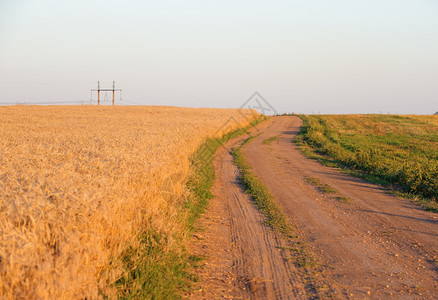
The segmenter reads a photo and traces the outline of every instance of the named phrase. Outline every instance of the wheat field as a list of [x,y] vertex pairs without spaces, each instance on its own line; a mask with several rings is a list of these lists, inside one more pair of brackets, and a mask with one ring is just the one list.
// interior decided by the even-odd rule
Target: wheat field
[[[219,136],[240,126],[246,126],[256,114],[253,110],[197,109],[166,107],[29,106],[0,107],[0,298],[52,299],[57,298],[98,298],[102,290],[107,295],[116,295],[110,289],[110,283],[120,277],[123,270],[113,261],[128,247],[136,247],[138,232],[148,230],[164,233],[170,239],[166,242],[171,246],[173,233],[181,229],[179,199],[188,193],[185,183],[190,171],[190,157],[206,138]],[[173,183],[163,187],[170,177]]]

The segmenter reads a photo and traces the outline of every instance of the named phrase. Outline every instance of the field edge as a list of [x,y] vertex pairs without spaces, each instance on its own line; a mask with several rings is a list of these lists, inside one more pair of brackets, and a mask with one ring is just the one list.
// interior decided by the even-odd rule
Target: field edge
[[[191,175],[186,184],[189,194],[183,202],[180,211],[180,217],[184,226],[183,230],[178,236],[166,237],[160,236],[153,232],[144,232],[138,238],[141,246],[137,249],[127,249],[121,259],[126,271],[124,276],[114,283],[118,291],[117,298],[128,299],[140,298],[145,299],[172,299],[181,298],[183,293],[192,289],[194,284],[198,279],[194,271],[202,258],[192,256],[186,251],[186,246],[197,227],[196,223],[205,211],[213,195],[211,191],[215,178],[213,163],[213,158],[216,151],[223,143],[235,137],[247,133],[250,128],[270,118],[259,114],[253,118],[249,125],[229,132],[218,138],[207,138],[199,147],[191,157]],[[180,248],[169,251],[164,250],[169,238],[175,239]],[[103,298],[108,297],[102,294]]]

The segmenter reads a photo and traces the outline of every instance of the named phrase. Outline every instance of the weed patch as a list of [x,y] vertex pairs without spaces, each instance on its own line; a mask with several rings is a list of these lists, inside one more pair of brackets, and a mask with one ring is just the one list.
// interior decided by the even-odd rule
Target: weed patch
[[313,177],[306,177],[305,179],[308,183],[317,188],[320,193],[332,195],[332,197],[332,198],[345,203],[349,203],[349,198],[345,196],[339,196],[341,195],[333,196],[340,193],[335,189],[329,185],[322,182],[317,178]]

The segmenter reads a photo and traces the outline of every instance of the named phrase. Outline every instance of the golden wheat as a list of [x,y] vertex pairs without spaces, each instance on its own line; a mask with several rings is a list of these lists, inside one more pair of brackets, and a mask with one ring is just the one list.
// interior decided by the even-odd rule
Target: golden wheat
[[[99,289],[105,291],[107,285],[121,275],[122,269],[113,264],[108,268],[110,261],[129,246],[136,247],[136,234],[145,227],[165,233],[171,238],[173,232],[179,230],[177,198],[187,192],[185,184],[190,168],[189,158],[206,137],[219,136],[239,126],[246,126],[256,112],[249,110],[202,109],[158,107],[36,106],[0,107],[0,298],[95,298],[99,296]],[[170,178],[176,182],[163,189],[163,184]]]

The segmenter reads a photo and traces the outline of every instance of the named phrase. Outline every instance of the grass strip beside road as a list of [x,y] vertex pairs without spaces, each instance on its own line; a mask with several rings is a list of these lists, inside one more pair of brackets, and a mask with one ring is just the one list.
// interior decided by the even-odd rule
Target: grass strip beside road
[[268,189],[263,183],[251,170],[242,152],[242,148],[261,134],[247,138],[242,142],[240,146],[234,148],[231,153],[233,157],[233,161],[240,171],[239,179],[246,193],[251,196],[257,208],[265,216],[265,224],[277,232],[281,234],[288,246],[279,246],[278,248],[283,251],[283,255],[287,261],[293,262],[299,269],[306,284],[305,288],[308,294],[308,299],[332,298],[333,294],[331,288],[328,287],[321,278],[324,271],[324,267],[320,265],[317,258],[308,247],[307,244],[294,234],[294,228],[288,221],[281,209],[275,201],[273,196]]
[[265,222],[269,227],[289,236],[293,232],[292,228],[288,223],[286,218],[279,207],[275,202],[272,196],[265,185],[257,178],[248,165],[244,157],[241,149],[247,144],[257,137],[256,135],[245,140],[240,146],[233,149],[232,150],[233,161],[240,171],[239,179],[243,186],[245,192],[251,196],[258,209],[262,212],[265,217]]
[[[192,271],[197,265],[198,258],[190,256],[186,251],[185,246],[196,228],[196,222],[205,210],[209,201],[213,196],[211,189],[215,179],[213,160],[216,150],[224,143],[233,138],[246,133],[253,126],[268,119],[264,116],[260,116],[252,121],[249,126],[232,131],[219,138],[209,138],[201,145],[191,158],[192,174],[187,183],[187,187],[191,195],[182,201],[179,218],[183,224],[183,229],[175,236],[163,236],[151,231],[145,232],[139,235],[139,246],[135,249],[127,248],[120,258],[125,271],[124,276],[114,282],[119,292],[116,298],[129,299],[179,299],[184,291],[189,290],[197,278]],[[173,240],[172,244],[178,247],[169,247],[169,240]],[[108,298],[105,294],[101,296]]]
[[185,204],[189,212],[188,224],[187,225],[190,230],[193,230],[195,222],[205,210],[208,204],[208,200],[214,197],[210,189],[214,185],[215,176],[213,162],[214,155],[217,149],[226,142],[233,138],[247,133],[250,128],[268,119],[268,118],[264,116],[254,120],[248,127],[235,130],[227,134],[220,138],[212,139],[207,139],[204,144],[201,145],[192,158],[192,162],[193,174],[188,183],[188,187],[192,195],[191,199]]

